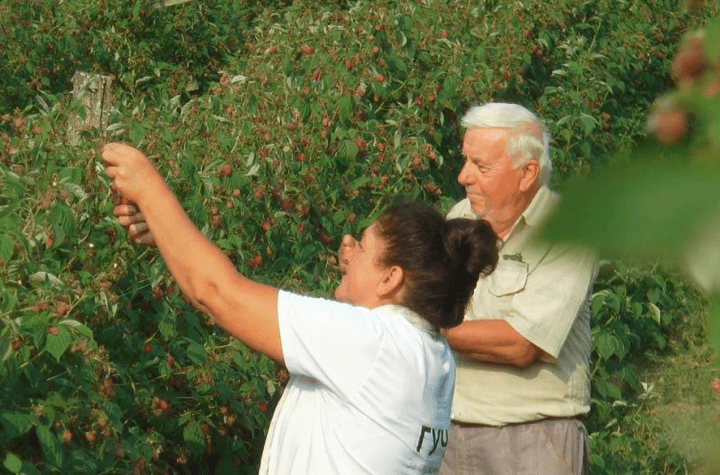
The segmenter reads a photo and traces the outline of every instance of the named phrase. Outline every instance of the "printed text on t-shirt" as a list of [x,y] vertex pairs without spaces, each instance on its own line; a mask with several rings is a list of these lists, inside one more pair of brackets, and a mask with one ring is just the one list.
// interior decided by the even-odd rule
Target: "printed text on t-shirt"
[[[426,440],[426,434],[430,434],[432,437],[432,445],[428,455],[432,455],[438,447],[438,442],[444,450],[448,442],[448,429],[436,429],[425,426],[422,425],[416,449],[417,452],[420,452]],[[428,436],[426,446],[430,446],[430,441]]]

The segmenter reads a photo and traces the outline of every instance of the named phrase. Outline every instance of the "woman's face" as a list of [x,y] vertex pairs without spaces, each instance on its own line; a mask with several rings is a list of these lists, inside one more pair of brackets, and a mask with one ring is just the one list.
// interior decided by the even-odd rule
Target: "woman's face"
[[369,308],[373,308],[379,304],[379,297],[377,293],[378,285],[385,275],[385,268],[381,267],[378,261],[384,250],[384,243],[376,232],[376,222],[364,230],[361,240],[349,251],[349,260],[346,272],[335,291],[335,296],[337,300]]

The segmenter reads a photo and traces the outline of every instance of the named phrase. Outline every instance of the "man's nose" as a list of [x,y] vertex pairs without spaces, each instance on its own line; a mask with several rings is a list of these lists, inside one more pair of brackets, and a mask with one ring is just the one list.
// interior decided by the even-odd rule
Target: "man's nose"
[[471,175],[468,170],[468,162],[466,161],[460,171],[457,178],[458,183],[464,186],[466,186],[471,183],[470,182],[471,179]]

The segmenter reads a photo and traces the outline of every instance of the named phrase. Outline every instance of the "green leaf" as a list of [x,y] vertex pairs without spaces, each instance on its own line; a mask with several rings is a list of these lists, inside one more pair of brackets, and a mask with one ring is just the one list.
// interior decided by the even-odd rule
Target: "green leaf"
[[4,262],[8,262],[12,256],[13,250],[13,239],[9,234],[3,233],[0,236],[0,257]]
[[579,118],[581,125],[586,136],[589,136],[594,130],[598,123],[597,119],[589,115],[585,114],[580,114]]
[[449,75],[445,77],[439,97],[444,100],[449,100],[453,99],[456,95],[457,88],[458,84],[458,78],[452,75]]
[[0,413],[0,423],[4,429],[6,437],[10,439],[16,438],[27,433],[33,426],[36,421],[35,417],[26,413],[16,412],[7,412],[5,413]]
[[71,333],[66,326],[57,326],[58,330],[58,335],[48,334],[47,337],[45,350],[55,357],[58,361],[62,355],[69,347],[72,341],[72,337]]
[[371,181],[370,178],[365,176],[362,176],[355,179],[348,184],[348,188],[351,190],[355,190],[359,189],[364,185]]
[[18,457],[12,453],[8,453],[5,458],[3,463],[4,467],[12,473],[19,473],[22,467],[22,460]]
[[606,379],[596,379],[593,383],[598,393],[607,398],[617,400],[622,397],[622,393],[619,387],[615,384]]
[[661,290],[657,288],[650,288],[646,293],[648,299],[650,303],[656,303],[660,301],[661,295]]
[[200,364],[204,363],[207,358],[207,354],[205,349],[202,345],[198,343],[193,341],[189,341],[188,346],[186,350],[186,354],[191,361],[196,364]]
[[140,123],[133,121],[130,125],[129,136],[131,142],[138,147],[145,138],[145,134],[146,132],[144,127]]
[[74,234],[76,226],[74,217],[71,209],[64,203],[60,202],[56,202],[51,211],[50,215],[55,243],[54,247],[58,246],[64,241],[66,237]]
[[197,454],[202,453],[205,447],[205,439],[200,424],[196,421],[192,420],[183,428],[183,438],[192,452]]
[[601,291],[592,297],[591,304],[591,310],[593,315],[597,315],[605,302],[605,296],[608,291]]
[[67,191],[81,201],[87,199],[88,195],[81,186],[75,183],[65,180],[63,180],[62,184]]
[[594,338],[594,346],[599,355],[606,360],[614,355],[621,359],[626,355],[627,349],[625,343],[615,335],[601,330]]
[[345,211],[341,210],[337,210],[334,214],[333,213],[332,220],[335,225],[340,225],[346,219],[346,215]]
[[93,473],[98,473],[98,469],[95,458],[89,458],[84,450],[73,450],[67,457],[63,468],[67,471],[66,473],[88,474]]
[[175,328],[174,319],[172,315],[164,314],[162,319],[158,325],[158,329],[163,338],[168,339],[175,337],[177,333]]
[[358,156],[359,150],[357,146],[353,141],[349,140],[345,140],[340,143],[339,148],[339,152],[342,157],[348,160],[353,160]]
[[85,325],[81,323],[76,320],[70,319],[66,319],[59,322],[60,325],[64,325],[68,327],[72,328],[80,334],[88,338],[92,338],[93,334],[91,329]]
[[48,272],[44,271],[39,271],[29,276],[29,281],[35,283],[58,288],[64,287],[65,284],[59,278],[52,274]]
[[353,102],[351,97],[344,95],[338,99],[337,108],[339,117],[344,120],[350,119],[352,115],[353,111]]
[[56,392],[51,392],[53,393],[48,394],[45,400],[45,405],[52,406],[58,409],[66,409],[71,406],[77,404],[77,400],[73,398],[67,399],[62,395]]
[[63,460],[62,447],[58,438],[53,434],[48,426],[38,426],[36,431],[42,452],[43,452],[44,460],[55,467],[60,468],[62,465]]
[[396,56],[395,56],[388,59],[389,66],[403,73],[407,73],[408,69],[407,64],[400,58]]

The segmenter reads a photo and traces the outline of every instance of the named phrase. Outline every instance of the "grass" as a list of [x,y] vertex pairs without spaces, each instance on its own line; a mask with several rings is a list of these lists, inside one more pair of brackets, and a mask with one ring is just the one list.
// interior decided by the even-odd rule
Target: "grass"
[[[713,389],[713,382],[719,375],[717,356],[698,332],[698,328],[703,328],[702,322],[698,321],[685,327],[685,338],[691,341],[678,346],[671,356],[655,356],[642,372],[642,379],[647,392],[642,396],[643,402],[637,414],[635,426],[630,429],[634,437],[647,454],[665,454],[664,459],[679,461],[678,465],[662,464],[653,468],[655,473],[684,473],[696,475],[720,475],[720,394]],[[685,472],[678,472],[677,466],[684,467]]]

